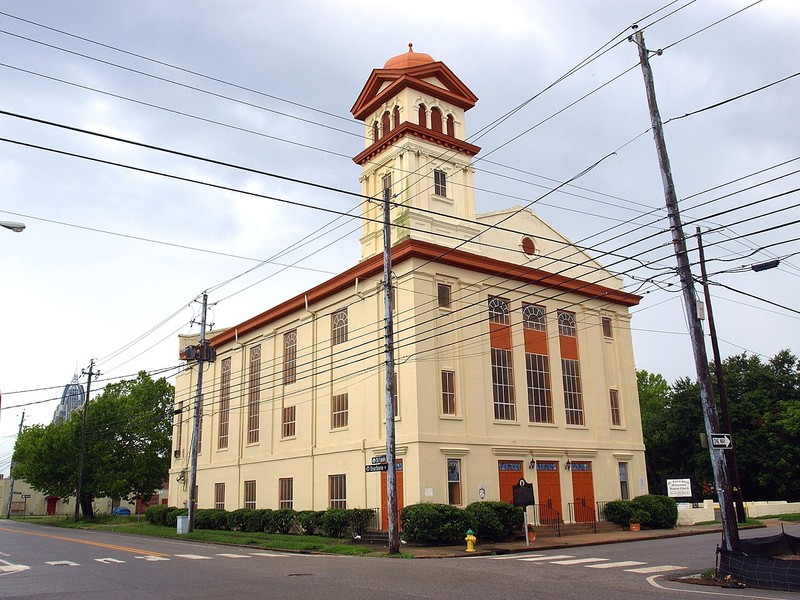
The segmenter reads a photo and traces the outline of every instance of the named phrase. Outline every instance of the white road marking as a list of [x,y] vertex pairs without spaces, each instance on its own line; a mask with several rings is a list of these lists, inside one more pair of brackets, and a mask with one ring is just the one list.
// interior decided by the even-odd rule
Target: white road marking
[[170,558],[159,556],[150,555],[146,555],[144,556],[136,556],[133,558],[144,560],[149,562],[162,561],[167,561],[171,560]]
[[10,556],[10,554],[4,552],[0,552],[0,556]]
[[581,559],[561,560],[557,561],[553,561],[553,564],[566,565],[576,565],[588,563],[594,563],[606,561],[610,559],[604,558],[583,558]]
[[607,563],[591,565],[587,565],[586,568],[604,569],[609,568],[619,568],[633,566],[644,565],[648,563],[636,561],[621,561],[619,562]]
[[552,555],[550,556],[539,556],[519,559],[522,561],[531,562],[551,561],[554,560],[567,559],[574,558],[574,555]]
[[14,564],[4,560],[0,560],[1,565],[0,566],[0,574],[2,574],[18,572],[30,569],[30,567],[25,565],[18,564]]
[[227,553],[221,553],[216,555],[217,556],[229,558],[239,559],[246,558],[250,558],[250,556],[241,554]]
[[66,560],[61,560],[63,561],[47,561],[46,564],[53,566],[70,566],[68,567],[81,566],[79,565],[81,564]]
[[[522,560],[527,557],[534,557],[545,556],[540,554],[525,555],[513,554],[508,555],[494,556],[484,557],[493,560]],[[478,558],[485,558],[483,557],[475,557]]]
[[192,560],[202,560],[211,559],[214,557],[200,555],[190,554],[177,554],[173,556],[184,558]]
[[[737,599],[766,600],[774,600],[774,597],[769,597],[753,595],[748,595],[740,593],[736,593],[735,596],[727,591],[720,592],[686,589],[693,586],[684,586],[679,591],[684,594],[690,594],[688,593],[716,596],[722,596],[728,598],[734,597]],[[671,588],[661,585],[655,580],[662,576],[660,575],[653,575],[645,580],[652,586],[658,589],[672,591],[676,591],[676,588]],[[741,592],[741,590],[737,590],[737,592]]]
[[273,553],[265,552],[251,552],[250,554],[253,556],[274,557],[284,557],[288,555],[282,554]]
[[639,573],[643,574],[660,573],[677,570],[687,569],[685,567],[670,565],[661,565],[659,566],[655,566],[638,568],[634,569],[626,569],[627,572]]
[[99,562],[103,564],[120,564],[125,563],[125,561],[114,558],[99,558],[97,559],[93,559],[97,562]]

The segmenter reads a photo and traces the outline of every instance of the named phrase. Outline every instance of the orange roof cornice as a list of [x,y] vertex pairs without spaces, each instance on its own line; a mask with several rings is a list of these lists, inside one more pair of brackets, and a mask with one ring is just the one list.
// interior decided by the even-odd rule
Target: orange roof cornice
[[408,135],[432,142],[449,149],[464,153],[470,156],[474,156],[480,151],[480,147],[458,139],[409,122],[403,122],[400,126],[390,131],[388,135],[381,138],[353,158],[354,162],[361,166],[391,146],[397,143],[402,138]]
[[[351,110],[354,117],[362,121],[381,104],[407,87],[411,88],[438,98],[469,111],[476,103],[478,99],[442,62],[435,62],[408,69],[374,69]],[[431,84],[422,79],[430,77],[435,77],[446,87],[444,88]],[[385,89],[381,90],[381,86],[390,81],[391,82]]]
[[[424,260],[466,269],[519,282],[539,285],[551,289],[578,294],[582,296],[625,306],[635,306],[642,300],[640,296],[600,285],[569,278],[560,275],[458,250],[451,249],[419,240],[408,239],[392,247],[392,263],[396,265],[413,258],[420,258]],[[383,271],[383,255],[376,255],[319,285],[233,327],[211,339],[211,346],[219,347],[253,331],[306,308],[306,302],[309,307],[355,284],[355,280],[371,277]]]

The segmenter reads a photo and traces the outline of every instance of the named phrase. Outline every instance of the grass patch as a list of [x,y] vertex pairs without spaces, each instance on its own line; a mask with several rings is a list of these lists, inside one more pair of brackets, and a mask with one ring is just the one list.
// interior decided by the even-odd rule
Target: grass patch
[[150,524],[142,517],[133,516],[125,517],[118,517],[110,515],[104,515],[91,520],[80,520],[76,524],[71,518],[57,517],[36,517],[24,518],[26,522],[66,528],[83,529],[132,534],[171,539],[189,540],[225,544],[244,545],[264,549],[300,552],[316,552],[343,555],[357,555],[378,554],[368,547],[349,543],[339,538],[331,538],[322,536],[292,535],[206,530],[196,530],[191,533],[178,535],[175,528],[165,527]]
[[778,519],[782,521],[796,522],[800,522],[800,513],[788,513],[790,514],[767,515],[760,518],[765,519]]
[[[760,526],[764,525],[763,521],[757,519],[747,518],[745,523],[738,523],[739,526]],[[708,525],[721,525],[721,520],[715,520],[717,521],[711,520],[713,521],[705,521],[693,524],[697,526]]]

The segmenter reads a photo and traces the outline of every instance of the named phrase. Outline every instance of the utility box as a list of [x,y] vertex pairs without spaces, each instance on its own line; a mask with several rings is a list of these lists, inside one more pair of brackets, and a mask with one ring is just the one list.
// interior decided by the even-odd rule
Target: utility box
[[189,527],[189,519],[188,515],[177,516],[177,534],[187,534]]

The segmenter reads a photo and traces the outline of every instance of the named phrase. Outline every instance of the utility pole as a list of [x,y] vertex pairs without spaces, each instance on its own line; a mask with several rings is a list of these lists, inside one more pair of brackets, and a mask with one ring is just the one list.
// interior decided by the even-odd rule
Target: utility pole
[[395,446],[395,413],[394,408],[395,386],[395,371],[393,329],[391,263],[391,205],[390,201],[391,189],[387,187],[383,192],[383,262],[385,362],[386,377],[385,386],[386,458],[387,462],[387,484],[388,542],[389,554],[399,554],[400,544],[398,521],[398,512]]
[[[643,74],[654,137],[661,172],[666,204],[673,238],[673,243],[687,316],[703,412],[706,435],[709,440],[720,431],[718,414],[714,401],[702,328],[698,315],[693,276],[691,271],[670,164],[663,133],[663,128],[657,104],[652,72],[649,61],[649,52],[646,48],[642,31],[636,31],[629,39],[637,44]],[[726,550],[739,550],[738,528],[733,513],[733,507],[726,463],[722,454],[725,450],[715,449],[710,442],[709,450],[721,512],[723,528],[723,544]]]
[[81,434],[81,442],[79,460],[78,475],[74,516],[74,522],[77,522],[79,518],[79,511],[81,508],[81,499],[83,491],[83,476],[86,448],[86,443],[89,399],[92,377],[101,373],[93,373],[94,359],[91,359],[88,371],[86,369],[82,370],[82,374],[88,374],[86,395],[83,406],[83,416]]
[[203,365],[206,353],[207,343],[205,337],[207,305],[207,293],[204,291],[202,299],[202,313],[201,317],[200,342],[197,361],[197,370],[198,368],[196,391],[194,406],[190,461],[188,524],[188,532],[194,531],[197,506],[196,488],[197,474],[197,459],[200,421],[202,406]]
[[[9,487],[10,488],[7,509],[6,518],[9,519],[11,518],[11,508],[13,499],[14,489],[14,481],[13,472],[15,464],[13,460],[13,454],[9,474],[10,478]],[[18,436],[21,434],[24,422],[25,412],[23,411],[19,425]]]
[[[722,365],[715,325],[707,276],[704,252],[700,227],[696,227],[696,233],[703,288],[715,367],[715,375],[724,428],[727,433],[733,436],[723,375]],[[728,469],[733,481],[733,495],[735,502],[738,523],[746,523],[746,517],[736,455],[735,444],[725,456],[727,461]]]

